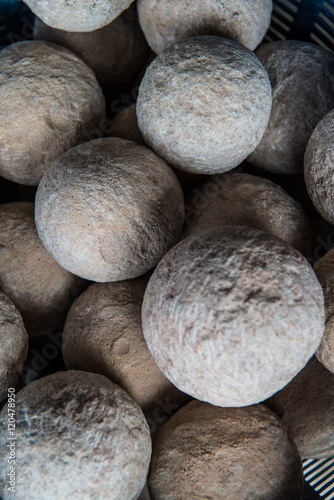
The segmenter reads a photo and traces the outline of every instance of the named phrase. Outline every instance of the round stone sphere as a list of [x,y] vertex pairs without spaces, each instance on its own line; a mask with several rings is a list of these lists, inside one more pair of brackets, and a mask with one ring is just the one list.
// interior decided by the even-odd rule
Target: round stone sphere
[[0,402],[7,398],[8,389],[15,387],[23,368],[24,363],[28,353],[28,336],[21,315],[10,299],[4,293],[0,292]]
[[333,177],[334,167],[334,148],[332,140],[334,129],[334,110],[332,110],[321,120],[315,128],[309,140],[304,157],[304,177],[308,193],[317,211],[330,224],[334,225],[334,205],[333,201],[334,193],[334,181]]
[[[30,383],[16,395],[16,434],[17,438],[16,463],[17,470],[15,499],[22,500],[68,499],[131,500],[137,498],[144,487],[151,456],[151,441],[148,426],[140,409],[125,391],[102,375],[78,371],[69,371],[56,373]],[[8,451],[7,424],[5,417],[7,410],[6,405],[1,414],[0,459],[2,463],[7,462]],[[12,495],[7,488],[7,465],[1,467],[0,480],[0,492],[3,500],[11,499]],[[45,489],[47,483],[47,496]]]
[[184,220],[184,204],[183,193],[175,175],[166,163],[148,148],[117,138],[106,138],[96,140],[77,146],[66,153],[53,163],[41,180],[36,196],[35,217],[38,234],[48,251],[61,266],[80,277],[99,282],[119,281],[138,277],[154,267],[179,238]]
[[326,317],[325,332],[319,347],[316,353],[318,360],[329,370],[334,374],[334,247],[328,251],[328,253],[314,264],[314,270],[322,286],[325,300],[325,313]]
[[17,183],[36,186],[51,162],[63,153],[83,140],[95,130],[99,129],[105,118],[105,101],[100,87],[92,70],[77,56],[65,48],[43,41],[30,41],[13,44],[0,52],[0,100],[3,104],[0,113],[0,135],[1,139],[0,158],[0,175]]
[[23,0],[33,12],[37,16],[50,26],[57,29],[72,32],[90,32],[101,28],[109,24],[121,14],[125,10],[129,7],[133,0],[77,0],[73,1],[63,0]]
[[1,236],[0,253],[0,290],[7,294],[19,310],[22,316],[27,330],[30,336],[35,336],[51,332],[62,328],[68,311],[73,301],[83,290],[86,285],[83,280],[63,269],[49,254],[38,237],[34,221],[34,203],[18,202],[0,205],[0,232]]
[[321,459],[332,458],[334,454],[334,374],[326,369],[313,356],[306,366],[288,385],[269,399],[264,404],[277,414],[286,427],[297,446],[302,459]]
[[247,160],[255,166],[277,174],[294,174],[302,172],[304,153],[311,134],[317,124],[334,106],[334,55],[328,51],[315,44],[307,42],[291,40],[284,40],[262,45],[256,52],[269,76],[272,85],[273,101],[269,123],[260,143]]
[[185,3],[178,0],[138,0],[138,10],[140,23],[147,39],[153,51],[158,54],[174,43],[186,38],[199,35],[215,35],[234,40],[253,51],[262,40],[269,27],[271,19],[272,0],[256,0],[250,4],[244,0],[238,0],[232,3],[225,3],[212,0],[195,0]]
[[214,36],[200,36],[181,41],[169,47],[150,64],[140,85],[137,106],[138,124],[147,145],[174,167],[193,173],[209,174],[222,173],[238,165],[253,151],[260,141],[268,123],[271,107],[271,88],[268,76],[257,57],[250,51],[241,45],[233,41]]
[[279,186],[267,179],[247,174],[232,173],[215,176],[195,188],[186,200],[186,213],[182,239],[199,234],[208,229],[220,226],[235,225],[242,225],[266,231],[281,238],[307,256],[311,256],[312,242],[312,232],[306,216],[299,203],[292,198]]
[[70,32],[51,28],[36,17],[34,27],[34,39],[53,42],[66,47],[81,57],[94,72],[101,86],[108,87],[122,83],[140,70],[145,61],[148,54],[148,46],[139,24],[136,9],[132,6],[107,26],[92,32]]
[[143,331],[149,349],[157,365],[176,387],[195,398],[215,405],[236,407],[250,405],[264,400],[282,388],[302,369],[318,347],[324,331],[324,309],[322,289],[313,270],[301,253],[280,239],[268,233],[240,226],[227,226],[208,230],[196,236],[188,238],[177,245],[164,257],[152,275],[145,293],[143,305]]
[[148,482],[151,500],[166,500],[200,498],[215,500],[235,499],[242,500],[252,499],[256,500],[271,499],[298,500],[302,499],[303,481],[301,462],[296,446],[290,437],[285,427],[273,413],[262,405],[240,408],[220,408],[198,401],[193,401],[180,410],[164,424],[153,446],[152,462]]

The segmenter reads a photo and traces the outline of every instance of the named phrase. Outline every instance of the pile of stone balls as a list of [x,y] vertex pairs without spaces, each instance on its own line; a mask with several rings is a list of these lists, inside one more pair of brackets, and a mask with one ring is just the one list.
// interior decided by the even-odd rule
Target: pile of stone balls
[[[11,499],[10,473],[17,500],[135,500],[241,499],[294,500],[303,498],[302,459],[334,456],[334,250],[330,250],[314,265],[314,235],[303,207],[279,184],[293,185],[304,171],[307,203],[330,232],[334,219],[334,55],[317,45],[299,41],[262,42],[271,20],[272,0],[203,1],[161,0],[24,0],[36,16],[33,41],[15,43],[0,51],[0,181],[34,192],[30,202],[24,196],[0,205],[0,396],[2,403],[0,442],[0,497]],[[18,380],[27,360],[28,343],[54,331],[62,331],[62,355],[66,368],[24,385]],[[131,83],[139,83],[138,101],[112,117],[105,97]],[[8,429],[15,388],[15,436],[17,443],[13,470],[9,462]]]

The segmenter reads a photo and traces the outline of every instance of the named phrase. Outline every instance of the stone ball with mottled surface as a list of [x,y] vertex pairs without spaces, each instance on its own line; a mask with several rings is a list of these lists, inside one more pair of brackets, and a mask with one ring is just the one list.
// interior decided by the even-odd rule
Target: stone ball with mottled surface
[[19,310],[23,318],[27,330],[30,336],[35,336],[51,332],[62,327],[69,309],[73,301],[83,290],[86,285],[83,280],[63,269],[50,255],[44,247],[38,236],[34,221],[34,204],[27,202],[17,202],[0,205],[0,290],[7,294]]
[[25,328],[22,317],[18,310],[10,299],[4,293],[0,292],[0,402],[4,400],[7,396],[9,388],[14,388],[18,380],[28,353],[28,335]]
[[302,499],[303,483],[301,460],[296,447],[285,428],[275,414],[262,405],[239,408],[220,408],[198,401],[193,401],[180,410],[164,424],[153,446],[152,461],[148,481],[151,500],[175,500],[201,498],[212,500],[236,499],[241,500],[298,500]]
[[238,0],[232,3],[220,2],[213,0],[194,0],[185,3],[178,0],[138,0],[138,9],[140,24],[153,51],[158,54],[174,43],[189,37],[201,35],[214,35],[234,40],[253,51],[262,40],[270,25],[272,8],[272,0],[254,0],[250,3],[244,0]]
[[154,267],[179,238],[184,220],[184,204],[183,193],[175,175],[166,163],[148,148],[117,138],[107,138],[94,140],[71,149],[52,164],[40,182],[36,197],[35,217],[38,234],[48,251],[61,266],[80,277],[97,282],[120,281],[137,277]]
[[307,256],[311,255],[312,243],[312,232],[306,216],[299,203],[292,198],[279,186],[267,179],[247,174],[232,173],[215,176],[195,188],[186,200],[186,215],[182,238],[193,236],[213,227],[232,225],[242,225],[266,231],[281,238]]
[[0,52],[0,170],[0,175],[12,181],[22,184],[37,185],[50,164],[63,153],[80,142],[87,139],[93,131],[99,129],[105,118],[105,102],[102,91],[92,70],[77,56],[66,48],[45,41],[31,41],[12,44]]
[[245,406],[263,401],[285,386],[304,366],[317,349],[324,331],[324,309],[322,289],[313,270],[301,253],[279,238],[259,230],[238,226],[225,226],[205,231],[199,235],[185,239],[168,252],[159,264],[148,283],[143,302],[143,332],[150,351],[159,368],[176,387],[195,398],[219,406]]
[[253,151],[260,141],[268,123],[271,107],[271,88],[268,76],[258,58],[249,50],[236,42],[214,36],[200,36],[187,39],[170,46],[150,64],[140,85],[137,106],[138,124],[146,143],[172,166],[193,173],[210,174],[223,173],[238,165]]
[[[125,391],[102,375],[78,371],[69,371],[56,373],[30,383],[16,395],[16,434],[17,438],[16,459],[17,472],[15,499],[20,500],[70,499],[105,500],[136,500],[144,487],[151,456],[151,441],[148,427],[140,408]],[[1,413],[0,458],[1,467],[0,480],[0,493],[4,500],[12,498],[12,493],[8,491],[6,480],[8,449],[6,413],[6,405]]]
[[302,459],[321,459],[332,458],[334,454],[334,374],[325,369],[314,356],[308,363],[288,385],[269,399],[263,403],[277,414],[286,427],[297,446]]
[[44,0],[23,0],[37,17],[43,20],[47,25],[57,29],[72,32],[90,32],[101,28],[109,24],[121,14],[125,10],[129,7],[133,0]]
[[316,125],[334,106],[334,55],[328,51],[315,44],[307,42],[291,40],[286,40],[264,44],[255,52],[268,73],[272,85],[273,95],[273,102],[271,114],[268,126],[260,143],[248,159],[255,166],[277,174],[294,174],[302,172],[303,166],[303,158],[308,141]]
[[108,87],[122,83],[140,70],[145,61],[149,51],[148,46],[139,24],[136,9],[132,6],[107,26],[93,32],[70,32],[51,28],[36,17],[34,27],[34,38],[38,40],[46,40],[66,47],[81,57],[94,72],[101,86]]

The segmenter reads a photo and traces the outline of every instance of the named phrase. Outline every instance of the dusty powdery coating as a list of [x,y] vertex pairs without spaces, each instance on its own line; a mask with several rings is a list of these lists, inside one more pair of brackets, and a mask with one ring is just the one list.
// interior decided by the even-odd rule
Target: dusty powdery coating
[[230,39],[240,43],[253,51],[262,40],[270,24],[272,7],[272,0],[253,0],[249,2],[241,0],[232,3],[218,2],[214,0],[193,0],[189,2],[181,2],[177,0],[138,0],[138,10],[140,23],[147,39],[153,51],[159,54],[170,45],[188,37],[200,35],[215,35]]
[[322,289],[308,261],[296,250],[277,237],[261,231],[240,226],[227,226],[206,231],[196,236],[188,238],[169,251],[152,275],[145,293],[143,305],[143,329],[145,338],[152,355],[158,366],[163,372],[179,389],[196,398],[220,406],[244,406],[259,402],[269,397],[287,384],[305,365],[320,343],[324,327],[324,311]]
[[61,30],[73,32],[88,32],[96,30],[107,25],[120,15],[123,11],[129,7],[133,0],[74,0],[24,0],[34,14],[44,21],[47,25]]
[[307,256],[311,255],[312,241],[312,233],[307,219],[300,205],[284,191],[281,187],[266,179],[246,174],[223,174],[212,178],[194,189],[186,201],[186,216],[182,239],[198,234],[210,228],[226,225],[241,225],[256,228],[270,233],[281,238],[291,245],[295,247]]
[[152,460],[148,483],[152,500],[176,500],[195,498],[204,498],[210,500],[250,500],[296,500],[302,498],[303,482],[301,463],[296,446],[289,436],[286,429],[272,412],[262,405],[240,408],[220,408],[194,400],[180,410],[163,426],[153,447]]
[[324,368],[316,359],[312,358],[303,370],[284,388],[264,403],[276,413],[287,427],[290,434],[297,446],[302,458],[316,458],[320,459],[333,457],[334,451],[334,375]]
[[38,237],[34,221],[34,203],[19,202],[0,205],[0,289],[7,294],[19,310],[22,316],[27,330],[30,336],[47,333],[62,327],[69,309],[73,301],[81,292],[85,286],[85,282],[59,266],[46,250]]
[[304,157],[304,176],[307,189],[310,197],[316,209],[325,220],[331,224],[334,224],[334,205],[333,201],[334,193],[334,181],[333,177],[334,167],[334,148],[333,143],[334,121],[334,110],[332,110],[321,120],[315,128],[309,140]]
[[[79,371],[68,371],[53,374],[28,384],[16,397],[16,428],[17,442],[21,444],[16,449],[16,466],[20,473],[16,475],[16,500],[45,500],[45,498],[62,499],[136,500],[144,486],[151,456],[151,442],[148,426],[140,409],[125,391],[101,375]],[[12,494],[7,489],[8,449],[5,417],[7,410],[6,405],[1,413],[0,492],[4,500],[12,498]]]
[[0,175],[8,179],[22,184],[37,185],[51,162],[64,152],[89,137],[92,132],[100,127],[105,117],[105,103],[102,91],[91,69],[77,56],[65,48],[44,41],[30,41],[11,45],[0,52],[0,146]]
[[21,315],[10,299],[4,293],[0,292],[0,402],[6,398],[8,393],[8,388],[15,387],[24,364],[28,351],[28,336]]
[[156,265],[163,256],[177,240],[181,232],[184,218],[184,206],[183,193],[175,175],[165,162],[147,148],[118,138],[107,138],[95,140],[73,148],[55,161],[43,177],[37,191],[35,219],[39,236],[49,252],[61,266],[77,275],[90,280],[100,282],[119,281],[136,277],[143,274]]
[[64,46],[70,49],[82,58],[86,63],[94,72],[100,84],[105,87],[123,82],[140,70],[146,59],[148,52],[148,46],[144,36],[140,28],[136,11],[134,7],[130,7],[109,25],[95,31],[87,33],[75,33],[54,29],[48,26],[40,20],[36,18],[34,29],[34,38],[37,39],[47,40]]
[[299,41],[285,40],[262,45],[256,52],[264,67],[268,72],[273,90],[273,105],[267,129],[260,143],[249,158],[250,162],[256,166],[275,173],[284,174],[294,174],[302,171],[304,153],[310,136],[314,128],[324,115],[334,107],[334,55],[315,44]]
[[159,405],[180,405],[187,397],[178,391],[160,371],[156,365],[148,349],[143,336],[141,322],[141,309],[143,297],[148,277],[144,276],[134,280],[114,283],[97,283],[90,286],[73,304],[67,317],[63,335],[63,355],[66,367],[70,369],[78,369],[102,374],[117,383],[127,391],[140,406],[148,418],[161,420],[161,409]]
[[238,43],[215,36],[202,36],[188,39],[175,44],[167,49],[150,64],[140,86],[137,104],[138,123],[146,143],[175,168],[194,173],[222,173],[240,164],[255,148],[260,141],[268,123],[271,106],[271,88],[268,76],[257,57],[250,51]]

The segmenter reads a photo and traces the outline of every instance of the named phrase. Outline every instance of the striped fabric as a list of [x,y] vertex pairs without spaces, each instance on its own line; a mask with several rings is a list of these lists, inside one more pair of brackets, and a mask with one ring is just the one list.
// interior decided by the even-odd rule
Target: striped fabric
[[334,458],[330,458],[328,459],[316,460],[312,459],[304,460],[303,463],[303,470],[305,481],[318,493],[320,498],[326,500],[330,500],[334,499]]

